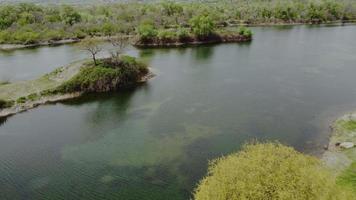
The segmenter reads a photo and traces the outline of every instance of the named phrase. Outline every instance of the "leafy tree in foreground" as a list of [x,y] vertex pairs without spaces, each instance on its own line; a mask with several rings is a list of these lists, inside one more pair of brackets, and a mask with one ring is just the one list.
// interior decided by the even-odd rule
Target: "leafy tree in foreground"
[[335,179],[332,175],[321,163],[317,158],[305,155],[296,151],[292,148],[284,146],[278,143],[266,143],[264,144],[246,145],[240,152],[215,160],[210,164],[208,176],[203,179],[196,190],[194,195],[196,200],[239,200],[243,199],[248,200],[289,200],[293,199],[300,200],[333,200],[339,199],[346,200],[356,199],[351,192],[336,185]]

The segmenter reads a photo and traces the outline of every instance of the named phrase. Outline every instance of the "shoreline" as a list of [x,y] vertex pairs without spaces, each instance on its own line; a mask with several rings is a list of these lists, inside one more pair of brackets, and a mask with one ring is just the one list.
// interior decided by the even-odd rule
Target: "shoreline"
[[[225,28],[229,28],[241,26],[254,27],[267,27],[290,26],[309,25],[313,26],[324,25],[336,25],[340,26],[345,25],[356,25],[356,20],[351,20],[345,21],[339,20],[327,22],[319,23],[314,23],[310,22],[306,23],[300,22],[292,22],[284,23],[286,22],[276,23],[268,23],[270,22],[262,23],[231,23],[227,26],[222,27]],[[0,51],[7,51],[23,49],[39,47],[46,46],[53,46],[77,43],[83,40],[79,38],[71,38],[69,39],[65,39],[54,41],[46,41],[34,44],[0,44]],[[209,43],[196,42],[192,42],[188,44],[181,42],[173,42],[175,43],[170,43],[163,46],[153,45],[147,46],[152,48],[157,47],[179,47],[187,45],[187,46],[191,45],[192,46],[207,44],[213,44],[213,42]],[[92,38],[102,40],[106,40],[111,36],[96,36]],[[134,37],[134,35],[124,35],[124,37],[130,38]],[[135,44],[132,45],[135,46]]]
[[[74,92],[72,93],[62,94],[47,96],[41,96],[39,99],[31,101],[27,101],[24,103],[17,104],[9,108],[7,108],[0,110],[0,118],[4,118],[9,117],[13,115],[27,111],[37,107],[41,105],[43,105],[60,102],[63,101],[78,98],[85,94],[85,92]],[[147,82],[149,80],[156,76],[150,71],[137,82],[138,84]]]
[[41,97],[40,99],[33,101],[26,101],[28,102],[22,104],[18,104],[10,108],[6,108],[2,110],[0,110],[0,118],[4,118],[20,113],[24,112],[37,107],[41,105],[49,104],[71,99],[79,97],[83,95],[83,93],[81,92],[76,92],[78,93],[73,93],[60,95],[56,95],[45,97]]
[[[0,51],[9,51],[22,49],[26,49],[39,47],[48,46],[58,46],[62,45],[78,43],[82,41],[84,39],[90,37],[87,37],[83,38],[75,38],[65,39],[54,41],[48,41],[32,44],[8,44],[0,44]],[[110,38],[110,36],[95,36],[91,38],[93,38],[100,41],[108,41]],[[133,37],[133,35],[124,35],[123,37],[129,38]]]
[[356,161],[356,158],[352,152],[356,152],[356,128],[350,129],[348,123],[353,123],[356,119],[356,112],[350,112],[352,113],[342,115],[342,116],[336,119],[329,125],[329,129],[330,133],[329,140],[327,147],[321,157],[322,161],[332,170],[338,175],[343,172],[349,167],[350,167],[352,163]]
[[198,40],[194,38],[189,38],[188,37],[186,41],[173,41],[169,42],[161,41],[153,41],[145,43],[139,41],[132,45],[138,48],[163,48],[191,46],[206,45],[210,44],[227,43],[239,43],[248,42],[252,41],[252,36],[232,35],[228,35],[230,36],[221,36],[210,38],[203,40]]
[[244,26],[251,27],[262,27],[285,26],[289,26],[308,25],[314,26],[323,25],[340,25],[340,26],[345,24],[356,25],[356,19],[352,20],[339,20],[324,22],[320,23],[306,22],[270,22],[252,23],[232,23],[227,26],[228,27]]
[[44,46],[56,46],[60,45],[71,44],[76,43],[81,41],[81,39],[61,39],[63,40],[53,41],[47,41],[34,44],[0,44],[0,50],[5,51],[7,51],[19,49],[23,49],[39,47]]

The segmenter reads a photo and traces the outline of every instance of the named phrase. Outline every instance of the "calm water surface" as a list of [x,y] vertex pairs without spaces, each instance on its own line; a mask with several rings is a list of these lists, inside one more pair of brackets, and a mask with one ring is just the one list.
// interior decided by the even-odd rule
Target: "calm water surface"
[[[197,181],[205,174],[208,160],[238,150],[241,144],[255,138],[281,141],[307,153],[319,152],[327,141],[324,119],[334,117],[336,113],[356,108],[356,26],[312,27],[296,26],[280,28],[254,28],[255,40],[248,44],[227,44],[194,48],[130,51],[131,55],[136,55],[148,61],[157,76],[146,84],[134,89],[108,94],[89,95],[83,98],[53,105],[42,106],[28,112],[16,115],[0,122],[0,199],[18,200],[67,199],[114,199],[131,200],[188,199]],[[42,48],[0,53],[0,76],[9,80],[23,80],[30,79],[85,56],[73,46],[61,46],[53,48]]]

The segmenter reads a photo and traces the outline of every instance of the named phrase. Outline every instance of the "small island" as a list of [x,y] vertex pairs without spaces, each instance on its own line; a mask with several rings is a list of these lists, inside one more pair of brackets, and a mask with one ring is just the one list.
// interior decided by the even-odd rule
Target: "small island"
[[41,77],[35,80],[25,81],[13,83],[4,83],[0,85],[0,117],[4,117],[28,110],[42,104],[50,103],[78,97],[86,93],[99,92],[105,92],[114,91],[123,88],[133,86],[146,81],[154,75],[149,72],[147,65],[133,57],[117,53],[108,58],[97,59],[96,55],[101,49],[94,40],[83,41],[82,47],[92,53],[93,60],[86,60],[75,62],[67,66],[61,67],[52,72]]
[[194,16],[190,21],[190,28],[182,28],[184,27],[169,29],[157,29],[153,23],[147,22],[140,25],[138,29],[138,35],[136,41],[134,42],[134,46],[143,48],[162,47],[173,47],[186,46],[207,44],[220,43],[243,42],[252,41],[252,31],[246,27],[242,26],[237,29],[231,29],[221,28],[217,27],[209,15]]

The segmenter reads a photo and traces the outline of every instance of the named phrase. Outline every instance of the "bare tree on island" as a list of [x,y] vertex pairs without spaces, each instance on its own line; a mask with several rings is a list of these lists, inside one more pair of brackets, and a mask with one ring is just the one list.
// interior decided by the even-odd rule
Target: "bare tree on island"
[[84,39],[80,44],[80,48],[88,52],[92,55],[92,58],[94,62],[94,65],[96,65],[98,64],[96,59],[96,55],[100,52],[102,51],[102,49],[99,45],[97,40],[93,39]]
[[128,43],[128,38],[122,35],[117,35],[113,37],[110,37],[109,40],[110,44],[111,43],[114,48],[111,53],[112,58],[116,60],[117,61],[121,60],[120,59],[121,54],[123,54],[126,47],[127,47]]

